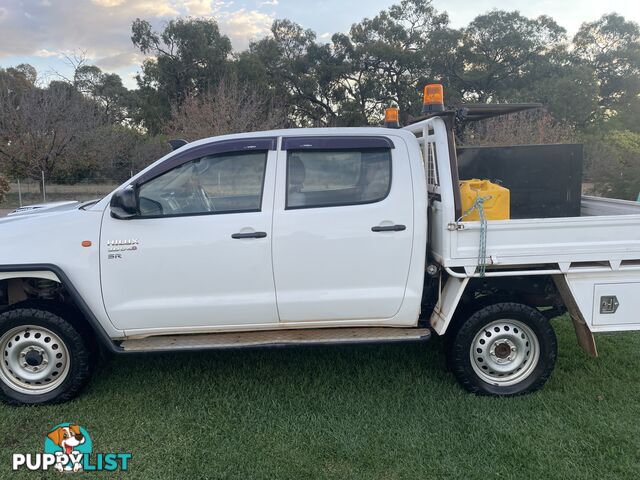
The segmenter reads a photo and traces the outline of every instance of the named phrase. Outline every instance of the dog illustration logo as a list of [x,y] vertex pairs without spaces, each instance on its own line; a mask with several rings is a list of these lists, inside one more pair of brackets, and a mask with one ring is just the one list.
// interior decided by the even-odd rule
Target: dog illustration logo
[[68,423],[64,423],[59,425],[47,434],[45,441],[45,453],[55,454],[56,458],[55,469],[60,472],[78,472],[83,470],[83,459],[86,454],[90,454],[92,450],[92,444],[90,436],[85,429],[76,424]]
[[44,440],[44,453],[14,453],[11,458],[12,470],[45,471],[52,469],[62,473],[78,473],[128,471],[130,462],[133,454],[129,452],[93,452],[94,446],[91,438],[86,430],[76,423],[68,422],[57,425],[46,434]]

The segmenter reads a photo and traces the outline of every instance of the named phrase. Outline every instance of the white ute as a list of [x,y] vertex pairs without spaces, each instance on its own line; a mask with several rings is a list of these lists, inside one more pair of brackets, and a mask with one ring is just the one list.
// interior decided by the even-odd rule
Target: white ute
[[[100,348],[117,354],[288,345],[423,341],[433,333],[443,336],[448,364],[464,388],[475,393],[509,396],[533,391],[544,385],[555,365],[557,344],[549,319],[569,311],[581,346],[592,355],[597,355],[592,332],[640,330],[640,204],[584,196],[579,217],[465,221],[460,203],[454,129],[462,111],[444,110],[402,129],[376,128],[292,129],[222,136],[190,143],[161,158],[103,199],[93,203],[69,203],[19,212],[0,221],[0,398],[15,405],[52,403],[72,399],[88,381]],[[486,239],[486,251],[480,251],[481,237]]]

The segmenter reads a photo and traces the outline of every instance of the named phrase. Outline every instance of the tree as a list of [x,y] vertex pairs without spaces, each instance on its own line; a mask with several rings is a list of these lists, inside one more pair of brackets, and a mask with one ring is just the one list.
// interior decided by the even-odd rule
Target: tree
[[166,138],[162,135],[152,136],[147,135],[142,138],[142,141],[137,143],[131,153],[131,160],[134,172],[138,171],[148,166],[161,158],[171,151],[171,147],[169,145]]
[[39,179],[43,171],[46,177],[53,175],[71,145],[82,135],[99,125],[103,121],[96,104],[86,99],[70,85],[62,82],[52,82],[47,89],[31,88],[22,92],[0,91],[0,157],[6,161],[8,171],[12,176]]
[[558,122],[546,109],[520,112],[515,114],[500,116],[477,122],[471,123],[465,131],[463,145],[500,146],[536,144],[546,144],[575,142],[577,138],[576,130],[571,126],[565,123]]
[[248,53],[240,56],[238,72],[244,74],[250,72],[250,76],[244,79],[250,80],[251,76],[267,80],[269,87],[267,91],[272,95],[274,103],[284,108],[291,124],[298,126],[325,126],[335,124],[336,104],[341,88],[340,79],[336,74],[336,69],[340,69],[340,61],[335,58],[329,46],[317,44],[314,32],[288,20],[277,20],[272,23],[271,36],[251,44]]
[[35,87],[37,80],[37,72],[34,67],[28,64],[21,64],[15,67],[10,67],[5,70],[0,68],[0,95],[9,95],[16,96],[25,91]]
[[632,200],[636,200],[640,194],[640,133],[623,130],[615,130],[585,135],[584,139],[585,147],[585,179],[592,183],[596,194],[608,197]]
[[121,122],[127,117],[131,99],[131,94],[124,86],[120,77],[116,74],[102,72],[99,67],[92,65],[81,65],[75,71],[73,78],[73,84],[77,90],[99,103],[102,107],[102,112],[108,120],[115,123]]
[[10,191],[10,188],[8,180],[4,176],[0,174],[0,205],[4,202],[6,194]]
[[457,56],[454,62],[448,66],[449,74],[465,100],[481,102],[496,101],[506,101],[518,91],[525,91],[532,82],[541,78],[551,57],[548,54],[559,47],[565,39],[565,30],[549,17],[541,16],[535,19],[526,18],[516,11],[510,12],[495,10],[475,18],[462,32]]
[[284,112],[263,99],[248,86],[239,84],[233,79],[222,81],[215,90],[208,94],[197,96],[191,95],[184,100],[181,105],[174,105],[170,121],[166,124],[164,133],[171,138],[183,138],[190,141],[213,136],[234,133],[274,129],[283,125],[285,118]]
[[161,32],[154,31],[149,22],[139,19],[134,20],[132,27],[132,42],[144,55],[151,55],[143,62],[141,74],[136,77],[139,88],[137,106],[137,119],[155,134],[161,130],[163,121],[169,118],[172,104],[180,105],[184,99],[193,94],[205,93],[215,86],[230,70],[231,43],[228,37],[220,33],[217,23],[212,19],[180,19],[170,20]]
[[[622,16],[613,13],[603,16],[597,21],[583,24],[573,39],[575,54],[579,63],[593,69],[599,85],[599,109],[594,112],[594,118],[606,119],[627,113],[632,110],[636,112],[640,111],[640,27],[636,22],[627,21]],[[640,131],[638,115],[628,122],[628,125]]]
[[416,115],[420,113],[421,103],[420,89],[430,80],[441,78],[441,73],[436,67],[441,61],[443,53],[436,47],[439,36],[448,23],[447,13],[439,13],[433,6],[431,0],[402,0],[400,4],[394,5],[380,13],[372,19],[365,19],[351,27],[349,34],[337,34],[332,37],[335,54],[349,66],[341,76],[346,97],[340,109],[341,114],[358,120],[363,124],[380,122],[383,108],[394,104],[399,105],[403,121],[411,114]]
[[531,82],[528,87],[516,92],[508,99],[512,102],[521,101],[525,102],[534,101],[542,103],[556,119],[567,124],[584,128],[589,124],[598,105],[598,87],[597,80],[591,69],[581,65],[575,65],[567,61],[556,61],[548,64],[546,69],[537,71],[539,78]]

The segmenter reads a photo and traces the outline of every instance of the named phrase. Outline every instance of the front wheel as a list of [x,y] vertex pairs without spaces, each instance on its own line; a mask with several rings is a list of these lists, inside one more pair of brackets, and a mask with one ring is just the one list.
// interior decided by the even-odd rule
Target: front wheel
[[534,308],[519,303],[498,303],[483,308],[475,313],[461,325],[451,340],[451,347],[448,351],[448,361],[460,384],[469,391],[474,393],[501,396],[509,396],[533,392],[541,388],[550,376],[554,368],[557,355],[557,341],[553,329],[544,315]]
[[80,333],[81,328],[76,327],[70,320],[69,312],[58,311],[54,308],[49,309],[38,304],[24,303],[0,314],[0,399],[11,404],[45,404],[62,402],[73,398],[82,389],[89,379],[92,368],[92,346],[87,336]]

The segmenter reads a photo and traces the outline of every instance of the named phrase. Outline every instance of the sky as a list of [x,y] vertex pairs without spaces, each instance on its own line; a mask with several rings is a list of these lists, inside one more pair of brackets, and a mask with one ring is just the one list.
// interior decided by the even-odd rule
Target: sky
[[[37,69],[43,82],[55,78],[56,74],[67,75],[71,72],[67,58],[82,53],[93,64],[105,71],[118,73],[129,88],[135,87],[134,77],[143,58],[134,48],[130,39],[131,22],[136,18],[146,19],[159,29],[167,21],[178,16],[212,17],[217,20],[223,33],[229,36],[236,51],[247,47],[250,41],[267,35],[272,21],[277,18],[287,18],[317,32],[319,41],[328,41],[334,32],[347,32],[351,24],[372,16],[396,2],[392,0],[162,0],[0,0],[0,68],[28,62]],[[494,9],[519,10],[524,16],[535,17],[544,14],[551,16],[571,34],[577,31],[582,22],[592,21],[606,13],[614,11],[633,21],[640,22],[640,0],[432,0],[436,9],[448,12],[453,27],[463,27],[478,15]]]

